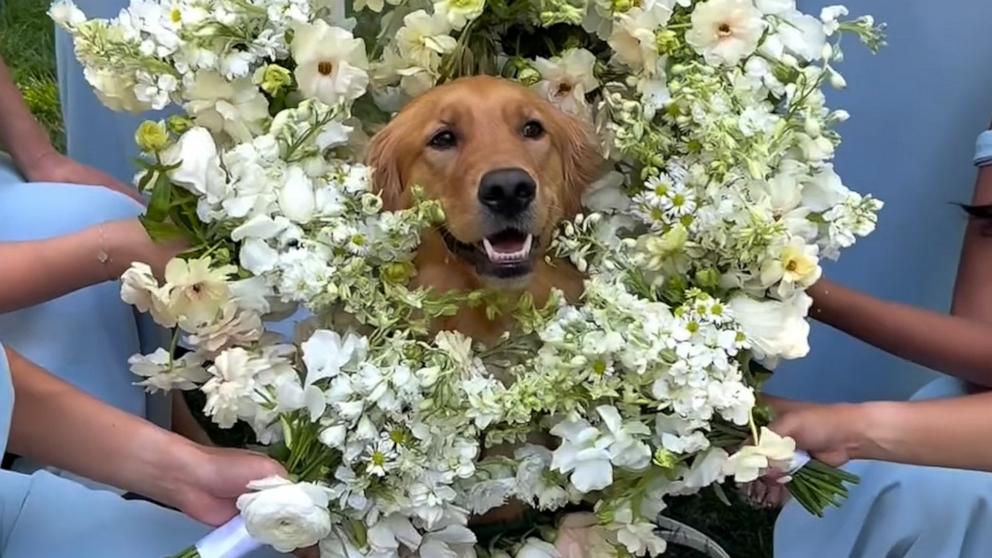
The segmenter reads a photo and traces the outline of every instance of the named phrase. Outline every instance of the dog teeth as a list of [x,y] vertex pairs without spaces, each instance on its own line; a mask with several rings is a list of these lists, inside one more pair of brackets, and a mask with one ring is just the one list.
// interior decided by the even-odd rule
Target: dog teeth
[[525,240],[521,249],[515,252],[501,252],[496,250],[488,238],[483,238],[483,245],[488,258],[495,263],[505,263],[522,261],[527,259],[530,253],[532,247],[533,239],[533,235],[527,235]]

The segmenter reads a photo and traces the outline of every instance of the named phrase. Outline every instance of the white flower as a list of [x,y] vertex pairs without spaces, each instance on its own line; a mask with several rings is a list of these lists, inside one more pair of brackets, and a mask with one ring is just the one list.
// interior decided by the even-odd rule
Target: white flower
[[780,436],[766,427],[762,427],[759,434],[759,443],[755,445],[744,446],[727,460],[724,466],[725,474],[734,475],[736,483],[744,483],[754,481],[772,467],[786,472],[791,465],[795,455],[796,445],[793,439]]
[[187,390],[194,389],[198,384],[207,380],[210,376],[204,368],[204,358],[197,353],[193,352],[188,353],[177,359],[173,360],[167,351],[159,347],[154,353],[147,355],[135,355],[127,359],[131,372],[146,379],[137,384],[146,386],[152,394],[159,390],[170,391],[174,389]]
[[236,271],[235,266],[227,265],[212,269],[210,257],[189,260],[174,258],[166,264],[165,275],[166,283],[164,287],[168,293],[170,310],[176,314],[179,318],[193,324],[209,323],[230,298],[230,291],[227,281],[228,276]]
[[404,16],[403,25],[396,34],[395,43],[403,59],[412,65],[430,69],[437,68],[441,61],[442,56],[451,52],[457,47],[457,40],[449,34],[452,28],[442,14],[436,13],[432,15],[423,10],[419,10]]
[[50,6],[48,14],[56,24],[65,27],[73,27],[86,21],[86,15],[70,0],[58,0]]
[[439,0],[434,3],[434,12],[446,19],[453,29],[460,30],[469,22],[477,18],[483,13],[485,6],[485,0]]
[[332,27],[322,20],[316,20],[314,23],[297,27],[291,46],[292,55],[297,64],[294,74],[301,92],[307,97],[315,98],[329,105],[334,105],[342,101],[354,100],[363,95],[369,83],[368,66],[364,41],[355,37],[347,30],[337,27]]
[[821,22],[815,18],[797,11],[783,15],[783,22],[777,26],[776,32],[780,40],[787,51],[805,61],[814,61],[820,59],[826,42],[826,36]]
[[615,531],[618,542],[623,545],[630,554],[634,556],[646,555],[651,556],[657,556],[665,552],[668,543],[657,534],[655,524],[643,521],[641,522],[631,522],[619,524],[614,523],[610,525]]
[[595,558],[612,555],[616,551],[609,541],[609,532],[600,524],[596,515],[588,512],[569,513],[563,517],[559,523],[554,545],[559,554],[560,558]]
[[530,536],[524,543],[514,556],[514,558],[563,558],[555,546],[542,540]]
[[773,255],[765,260],[761,267],[760,278],[763,287],[767,288],[778,283],[777,293],[782,298],[788,298],[795,288],[807,288],[819,280],[822,272],[817,255],[818,251],[817,245],[807,245],[799,239],[793,239],[784,245],[773,248]]
[[250,78],[241,78],[231,81],[226,80],[221,74],[209,71],[198,71],[192,85],[186,89],[188,100],[184,107],[197,124],[205,127],[215,133],[224,133],[238,142],[247,142],[263,130],[263,124],[269,119],[268,102]]
[[756,49],[765,27],[761,14],[754,6],[750,0],[708,0],[696,5],[691,18],[692,26],[686,34],[686,41],[705,58],[706,62],[711,65],[734,65],[752,53]]
[[164,327],[170,328],[175,326],[178,318],[170,309],[168,295],[159,285],[149,265],[139,262],[133,262],[121,277],[121,299],[126,303],[133,305],[141,312],[150,312],[156,323]]
[[562,473],[571,473],[570,480],[577,489],[583,492],[589,492],[605,488],[613,482],[613,468],[611,462],[611,456],[607,448],[613,439],[601,435],[600,431],[583,419],[563,421],[551,429],[549,433],[562,439],[560,446],[554,451],[551,468]]
[[180,165],[170,172],[170,178],[173,183],[204,197],[211,203],[216,203],[225,197],[227,190],[226,179],[220,164],[217,147],[209,131],[202,127],[194,127],[183,134],[175,144],[164,151],[162,155],[163,164],[169,166]]
[[795,0],[755,0],[756,7],[763,13],[769,15],[779,15],[791,12],[795,10]]
[[728,304],[735,318],[752,344],[756,358],[774,365],[779,358],[794,359],[804,357],[809,351],[808,338],[810,326],[806,318],[812,299],[802,292],[797,292],[787,301],[765,300],[756,300],[744,294],[739,294],[732,297]]
[[625,423],[615,407],[603,405],[596,409],[608,430],[611,438],[608,450],[612,462],[615,466],[635,471],[647,469],[651,462],[651,450],[649,446],[637,438],[650,435],[650,428],[637,420],[632,420]]
[[560,56],[549,59],[538,57],[534,60],[533,65],[543,79],[533,86],[539,93],[557,107],[565,112],[579,116],[585,116],[589,111],[585,96],[599,88],[599,84],[594,74],[596,58],[589,50],[578,48],[572,48],[563,52]]
[[303,360],[307,368],[306,384],[310,385],[322,379],[333,378],[340,374],[342,367],[355,360],[363,358],[368,342],[366,338],[349,333],[342,339],[341,335],[335,331],[327,330],[317,330],[301,346],[303,353]]
[[809,181],[805,182],[802,192],[802,204],[815,212],[823,212],[843,202],[850,195],[850,190],[843,185],[841,179],[834,170],[833,166],[828,164],[823,166]]
[[299,166],[291,166],[287,170],[283,184],[279,192],[279,205],[283,215],[295,223],[306,224],[313,218],[316,205],[316,201],[313,181],[309,178]]
[[658,57],[657,43],[654,31],[658,25],[657,20],[651,13],[636,7],[619,16],[616,21],[608,41],[609,46],[613,49],[615,57],[622,63],[637,71],[643,71],[651,72],[655,70]]
[[409,517],[398,514],[391,514],[377,522],[368,529],[368,542],[372,549],[378,552],[398,552],[401,544],[409,550],[416,550],[421,544],[422,536],[412,524]]
[[595,212],[609,212],[626,210],[630,205],[630,198],[623,189],[624,181],[624,176],[621,172],[611,171],[591,184],[584,194],[582,199],[583,207]]
[[281,552],[289,552],[317,544],[331,532],[331,522],[328,507],[330,495],[327,488],[310,483],[296,483],[280,477],[271,477],[249,483],[248,488],[257,491],[239,496],[237,506],[245,521],[246,530],[256,541],[271,546]]
[[723,448],[711,448],[704,453],[696,456],[691,467],[682,478],[682,484],[686,492],[692,493],[722,480],[724,476],[723,469],[729,456]]
[[261,363],[254,360],[248,352],[241,348],[234,348],[225,351],[216,357],[213,364],[208,370],[213,377],[201,388],[206,397],[204,412],[223,428],[231,428],[238,418],[252,415],[255,405],[252,397],[255,391],[255,377],[262,369]]
[[115,71],[87,66],[84,70],[84,76],[93,89],[100,101],[111,110],[120,112],[141,113],[151,110],[151,105],[140,101],[135,94],[136,78],[132,75],[126,75]]
[[823,30],[827,36],[831,36],[839,29],[840,25],[839,19],[848,15],[849,13],[848,9],[842,5],[825,6],[821,11],[820,18],[823,24]]

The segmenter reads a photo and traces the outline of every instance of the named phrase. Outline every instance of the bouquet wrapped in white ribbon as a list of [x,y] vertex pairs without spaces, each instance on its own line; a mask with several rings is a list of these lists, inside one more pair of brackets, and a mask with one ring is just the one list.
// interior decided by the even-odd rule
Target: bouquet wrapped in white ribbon
[[[257,543],[286,550],[318,544],[324,557],[451,557],[656,556],[666,549],[653,524],[669,496],[690,494],[725,481],[749,482],[774,469],[791,473],[790,491],[815,514],[843,498],[849,475],[797,457],[794,442],[765,429],[770,417],[754,396],[776,362],[806,355],[810,299],[803,292],[820,276],[820,264],[874,229],[880,202],[846,188],[830,164],[846,113],[826,107],[823,86],[842,87],[840,37],[852,34],[873,50],[882,45],[881,29],[867,16],[852,20],[841,5],[804,15],[791,0],[363,0],[347,6],[332,0],[134,0],[113,20],[89,19],[67,0],[55,3],[50,13],[72,36],[87,78],[107,107],[130,112],[178,105],[184,114],[141,125],[135,137],[144,154],[137,182],[151,197],[144,223],[154,238],[184,236],[192,247],[167,267],[163,283],[138,262],[123,277],[122,296],[194,349],[180,358],[167,348],[132,358],[132,368],[149,390],[198,389],[206,396],[205,414],[224,429],[245,422],[288,470],[291,479],[260,479],[239,502],[241,517],[182,556],[231,556]],[[367,139],[407,101],[441,83],[478,73],[517,81],[596,129],[610,170],[585,195],[581,215],[562,223],[543,256],[584,273],[584,294],[576,301],[555,293],[545,301],[493,291],[439,292],[414,286],[414,255],[422,238],[446,220],[444,204],[416,190],[409,208],[388,212],[360,156]],[[435,325],[465,305],[510,319],[507,334],[486,343]],[[314,315],[291,343],[265,331],[263,323],[302,304]],[[519,509],[514,521],[491,524],[476,519],[509,504]]]

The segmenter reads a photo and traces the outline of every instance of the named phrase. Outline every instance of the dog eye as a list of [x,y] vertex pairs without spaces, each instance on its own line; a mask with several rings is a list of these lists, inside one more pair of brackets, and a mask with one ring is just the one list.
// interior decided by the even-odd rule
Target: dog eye
[[445,150],[454,147],[456,143],[456,138],[454,133],[449,130],[443,130],[432,136],[428,143],[429,147],[439,150]]
[[532,120],[524,124],[522,131],[523,136],[529,139],[537,139],[544,135],[544,128],[540,122]]

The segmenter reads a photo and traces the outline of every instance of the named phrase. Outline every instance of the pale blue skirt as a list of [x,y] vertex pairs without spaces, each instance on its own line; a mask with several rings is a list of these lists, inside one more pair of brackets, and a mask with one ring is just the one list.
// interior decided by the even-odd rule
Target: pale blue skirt
[[[829,510],[824,518],[814,518],[793,502],[785,507],[776,523],[774,553],[776,558],[985,558],[992,556],[992,474],[988,473],[878,462],[861,461],[850,464],[847,469],[861,477],[860,484],[852,489],[850,497],[841,508]],[[931,383],[915,395],[913,399],[933,399],[963,395],[965,391],[962,383],[952,378],[941,378]],[[975,440],[976,444],[990,445],[988,440]]]

